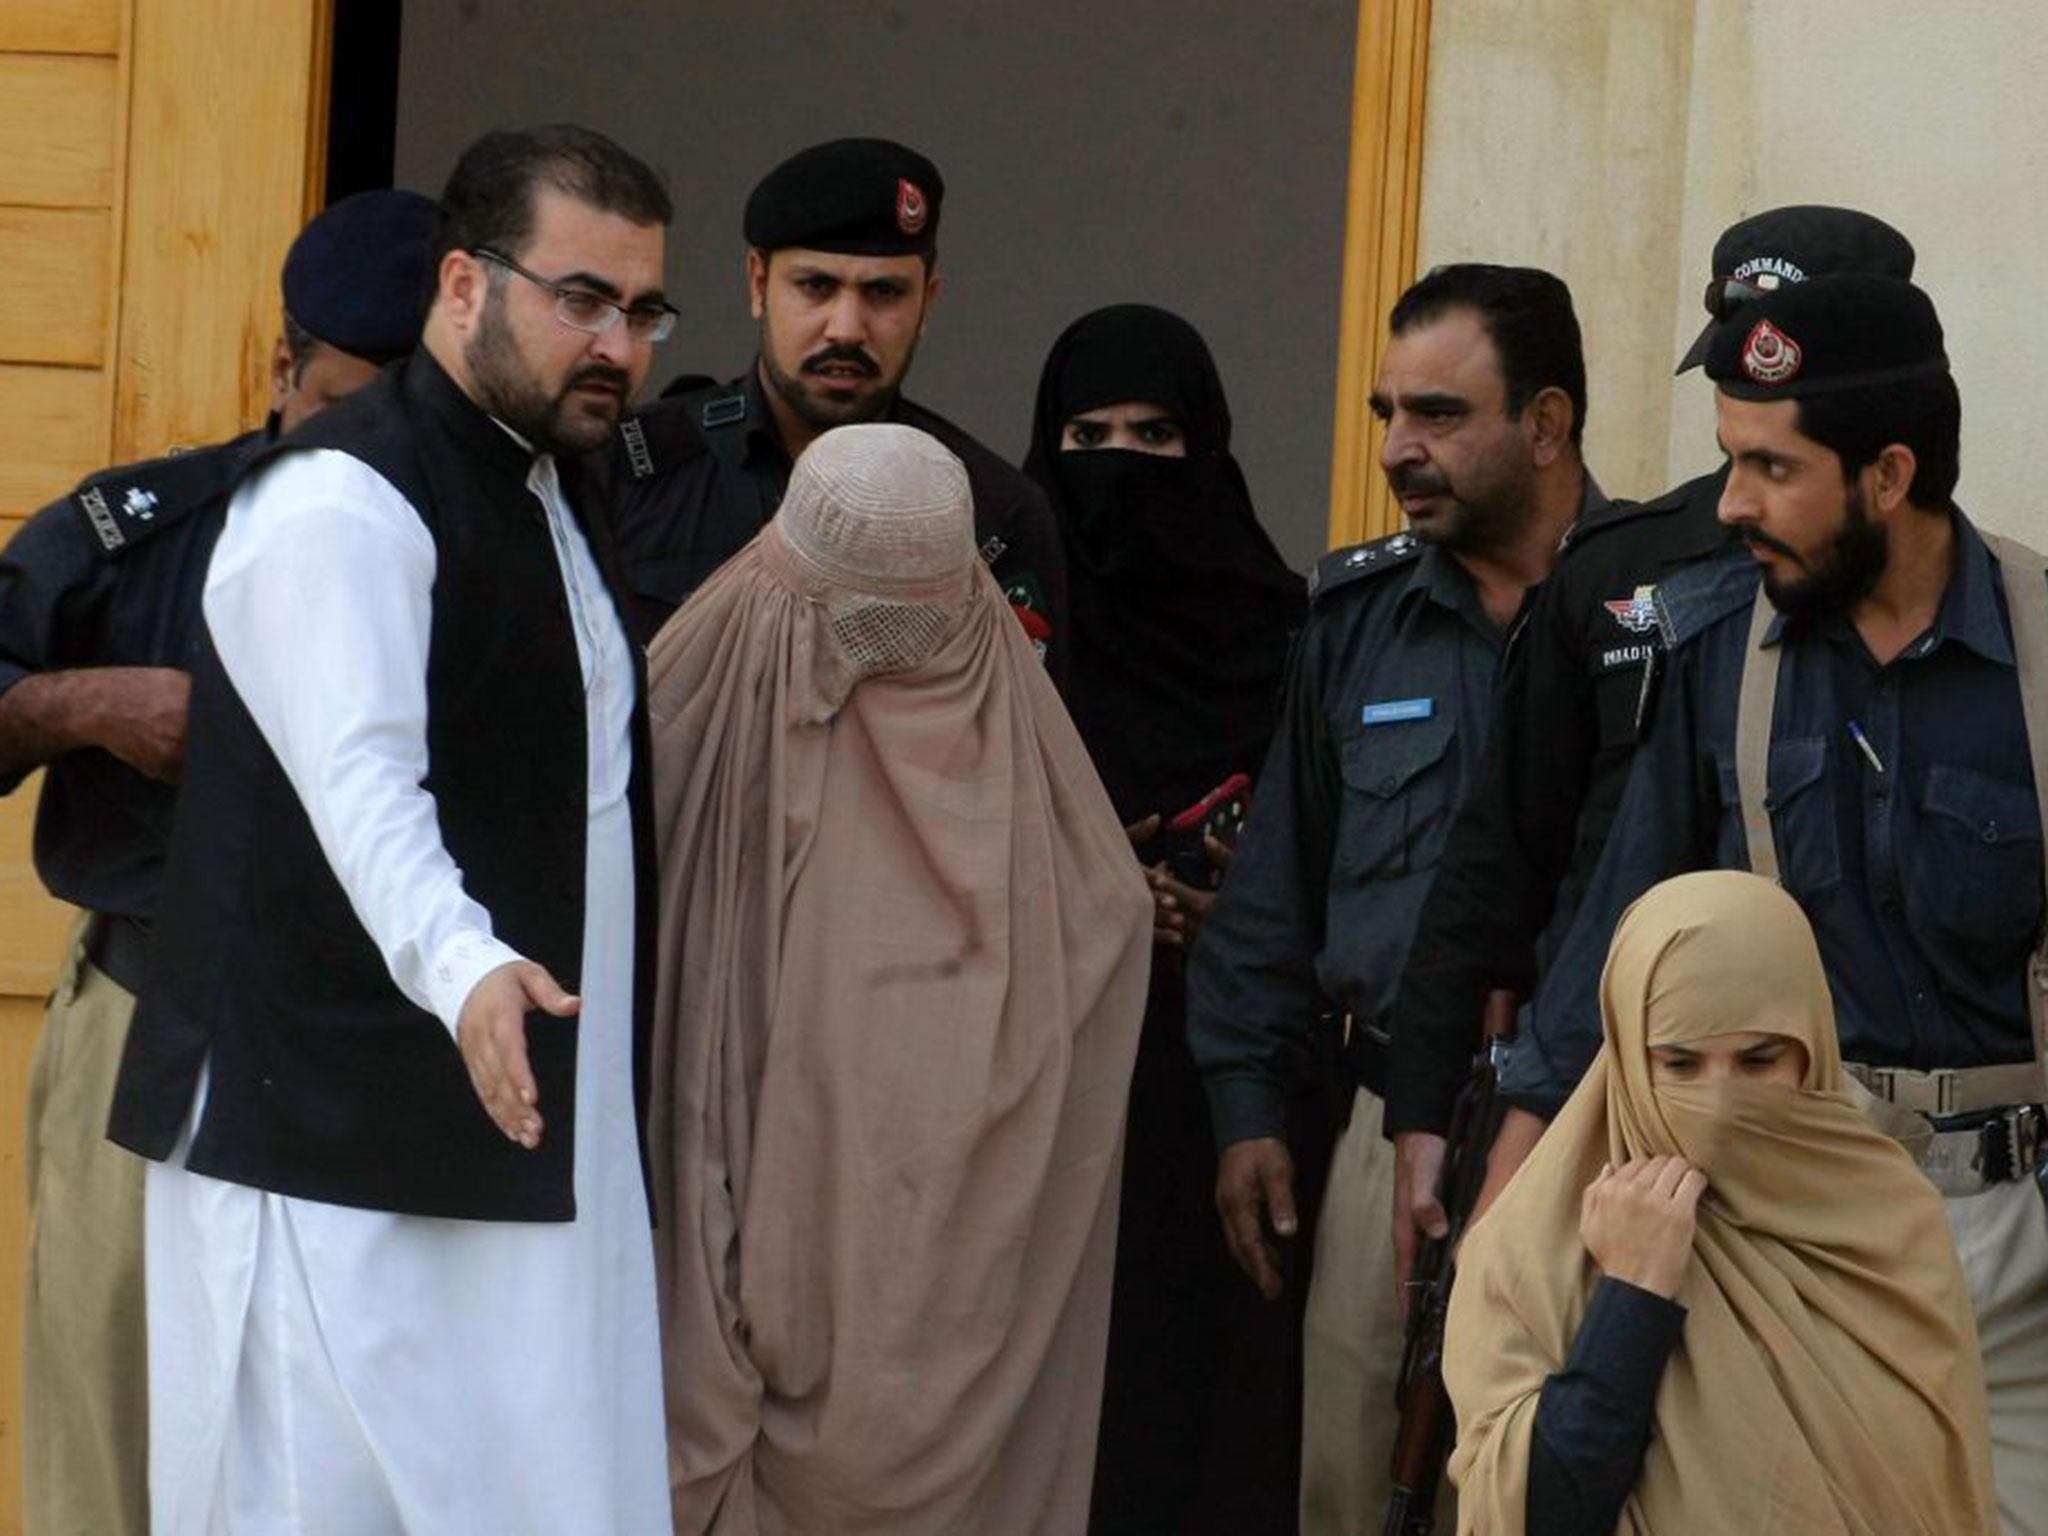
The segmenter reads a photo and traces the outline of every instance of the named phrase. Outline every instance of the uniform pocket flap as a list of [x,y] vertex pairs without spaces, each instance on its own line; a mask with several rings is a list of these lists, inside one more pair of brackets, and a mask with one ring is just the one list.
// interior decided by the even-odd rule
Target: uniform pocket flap
[[1774,808],[1784,805],[1821,780],[1826,771],[1828,759],[1828,742],[1821,736],[1809,736],[1774,742],[1770,748],[1765,808]]
[[2033,789],[1961,767],[1937,764],[1929,768],[1924,794],[1925,811],[1966,828],[1982,842],[2040,841],[2039,810]]
[[1415,777],[1441,760],[1449,749],[1456,729],[1452,713],[1440,710],[1428,718],[1401,721],[1358,728],[1345,743],[1342,752],[1342,775],[1348,786],[1366,794],[1387,799],[1398,797]]

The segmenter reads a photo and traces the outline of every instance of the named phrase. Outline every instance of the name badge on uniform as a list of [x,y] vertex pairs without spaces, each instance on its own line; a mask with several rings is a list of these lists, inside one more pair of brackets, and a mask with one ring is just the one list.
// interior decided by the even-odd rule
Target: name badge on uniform
[[1371,726],[1428,719],[1434,713],[1434,699],[1429,697],[1371,702],[1363,707],[1362,718],[1364,726]]

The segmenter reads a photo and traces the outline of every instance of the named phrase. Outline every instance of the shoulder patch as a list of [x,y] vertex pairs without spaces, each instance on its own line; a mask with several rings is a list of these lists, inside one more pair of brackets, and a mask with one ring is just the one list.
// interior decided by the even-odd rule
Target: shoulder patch
[[1310,574],[1308,586],[1310,602],[1318,602],[1334,592],[1366,577],[1410,564],[1421,556],[1426,545],[1414,533],[1404,530],[1380,539],[1331,551],[1319,559]]
[[615,448],[633,480],[648,480],[669,472],[703,452],[704,442],[690,421],[690,415],[676,399],[658,400],[622,418],[616,431]]
[[180,452],[156,460],[101,471],[80,484],[70,499],[105,556],[114,558],[194,512],[220,501],[231,492],[256,449],[263,445],[263,434],[253,433],[226,443]]

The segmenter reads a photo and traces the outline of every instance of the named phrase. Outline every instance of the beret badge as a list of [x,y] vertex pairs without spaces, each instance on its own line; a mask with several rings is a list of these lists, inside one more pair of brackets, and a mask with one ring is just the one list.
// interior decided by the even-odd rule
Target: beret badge
[[1804,353],[1795,341],[1767,319],[1759,319],[1749,334],[1741,355],[1741,366],[1745,374],[1757,384],[1776,385],[1792,379],[1801,369]]
[[907,178],[899,178],[895,208],[896,224],[905,236],[916,236],[924,230],[929,216],[929,205],[921,188]]

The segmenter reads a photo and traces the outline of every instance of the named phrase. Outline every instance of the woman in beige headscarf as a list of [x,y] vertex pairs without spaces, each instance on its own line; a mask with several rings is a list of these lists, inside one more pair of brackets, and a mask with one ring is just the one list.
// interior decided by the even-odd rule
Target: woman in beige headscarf
[[976,556],[966,473],[937,442],[907,427],[867,424],[826,433],[799,460],[778,516],[668,623],[649,653],[662,919],[650,1138],[655,1163],[672,1479],[679,1533],[1076,1534],[1085,1527],[1107,1321],[1123,1111],[1144,1001],[1153,908],[1118,821],[1028,640]]
[[1749,874],[1716,871],[1669,880],[1642,897],[1618,924],[1601,989],[1606,1044],[1586,1078],[1508,1189],[1465,1241],[1448,1326],[1444,1371],[1461,1431],[1450,1469],[1459,1489],[1460,1531],[1496,1536],[1619,1531],[1630,1536],[1979,1536],[1996,1531],[1984,1391],[1969,1304],[1939,1197],[1899,1147],[1874,1128],[1845,1094],[1826,981],[1804,914],[1776,885]]

